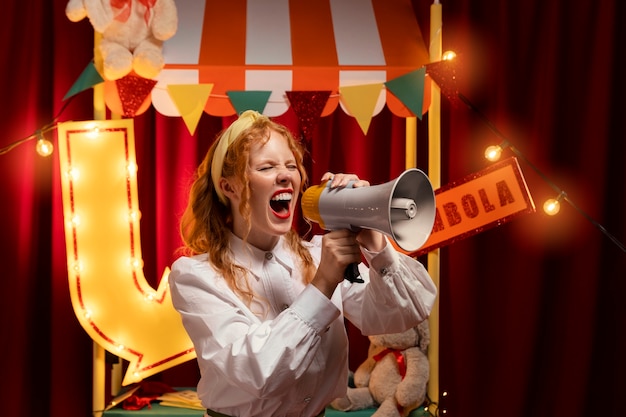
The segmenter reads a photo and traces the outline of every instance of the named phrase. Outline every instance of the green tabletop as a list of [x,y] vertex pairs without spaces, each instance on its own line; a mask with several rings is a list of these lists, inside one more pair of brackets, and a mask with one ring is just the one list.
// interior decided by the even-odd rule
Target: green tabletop
[[[125,417],[156,416],[181,417],[188,417],[190,416],[201,417],[205,414],[203,410],[199,410],[161,405],[158,401],[152,401],[150,405],[138,410],[125,410],[119,405],[104,412],[102,417],[114,417],[112,416]],[[376,410],[375,408],[345,412],[340,411],[327,407],[326,412],[326,417],[370,417]],[[419,408],[410,413],[409,417],[429,417],[430,415],[424,408]],[[196,389],[194,388],[183,388],[179,387],[175,390],[179,390]]]
[[[114,408],[104,412],[104,416],[134,417],[145,416],[187,417],[192,416],[201,417],[205,414],[203,411],[166,406],[162,406],[157,402],[152,402],[151,408],[145,407],[140,410],[125,410],[121,408]],[[326,413],[326,417],[367,417],[371,416],[375,409],[371,409],[345,412],[338,411],[331,408],[327,408]],[[429,414],[421,408],[410,413],[410,417],[416,417],[429,416]]]

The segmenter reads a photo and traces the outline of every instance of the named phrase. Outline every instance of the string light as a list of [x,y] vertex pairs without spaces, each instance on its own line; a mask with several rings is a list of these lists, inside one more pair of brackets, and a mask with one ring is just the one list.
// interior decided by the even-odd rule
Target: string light
[[[423,406],[425,414],[432,417],[437,417],[442,414],[446,414],[448,410],[439,408],[439,403],[431,400],[427,393]],[[442,394],[442,397],[446,397],[448,393],[444,391]]]
[[500,156],[503,149],[507,148],[530,167],[558,194],[558,198],[548,200],[544,205],[544,211],[550,215],[554,215],[558,213],[560,209],[560,201],[564,200],[611,240],[617,246],[624,252],[626,252],[626,246],[610,233],[600,224],[592,218],[572,201],[563,190],[562,190],[554,183],[536,166],[530,161],[517,149],[511,144],[508,140],[493,124],[489,119],[485,116],[471,103],[469,99],[459,92],[456,92],[458,98],[480,117],[485,124],[490,128],[495,135],[499,137],[502,141],[500,145],[488,147],[485,151],[485,156],[489,161],[497,160]]
[[457,56],[455,52],[453,51],[447,51],[442,54],[442,60],[445,61],[449,61],[453,60]]
[[551,216],[553,216],[559,213],[560,209],[560,201],[564,198],[565,194],[566,193],[562,191],[557,197],[556,199],[553,198],[546,200],[543,206],[543,209],[545,213]]
[[57,115],[53,119],[52,121],[36,131],[36,132],[24,138],[18,140],[0,149],[0,155],[5,154],[9,152],[18,146],[33,139],[37,139],[36,150],[39,155],[44,156],[48,156],[52,154],[54,148],[51,142],[45,138],[44,134],[57,128],[56,123],[63,112],[76,96],[71,96],[64,104]]
[[488,146],[485,150],[484,155],[486,159],[492,162],[498,161],[499,160],[504,149],[509,146],[508,141],[504,141],[498,145],[494,145]]
[[37,139],[36,147],[36,151],[39,155],[44,156],[48,156],[52,154],[53,150],[53,146],[51,142],[45,138],[44,134],[55,129],[56,129],[56,125],[52,126],[49,125],[37,131],[33,134],[22,139],[16,141],[0,149],[0,155],[5,154],[9,152],[18,146],[22,144],[32,140]]
[[44,134],[40,131],[37,135],[36,151],[40,155],[44,157],[48,157],[52,154],[54,149],[53,145],[50,141],[45,138]]

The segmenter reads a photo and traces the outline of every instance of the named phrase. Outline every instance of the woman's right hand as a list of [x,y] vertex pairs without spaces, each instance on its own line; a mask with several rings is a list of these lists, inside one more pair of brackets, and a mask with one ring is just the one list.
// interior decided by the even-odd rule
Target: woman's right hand
[[353,263],[359,263],[361,260],[361,253],[359,244],[356,238],[356,233],[346,229],[329,231],[322,238],[321,260],[312,283],[316,287],[330,299],[337,285],[343,281],[346,268]]

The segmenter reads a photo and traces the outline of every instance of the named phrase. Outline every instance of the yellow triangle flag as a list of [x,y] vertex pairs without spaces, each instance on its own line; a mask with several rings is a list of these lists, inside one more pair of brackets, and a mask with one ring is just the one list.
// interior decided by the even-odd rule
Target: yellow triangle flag
[[169,84],[167,87],[170,97],[173,101],[181,115],[190,133],[194,134],[205,107],[207,101],[214,85],[215,84],[181,84],[177,85]]
[[355,117],[364,134],[367,134],[370,123],[384,83],[369,84],[339,87],[341,101],[348,110],[351,115]]

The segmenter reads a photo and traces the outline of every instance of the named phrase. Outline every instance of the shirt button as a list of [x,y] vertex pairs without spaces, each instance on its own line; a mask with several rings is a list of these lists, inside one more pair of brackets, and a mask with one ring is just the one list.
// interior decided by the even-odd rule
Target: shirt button
[[273,254],[271,252],[267,252],[266,254],[265,252],[265,257],[267,260],[271,260],[273,258]]
[[386,276],[388,272],[388,268],[384,267],[380,269],[380,274],[384,276],[385,274]]
[[308,404],[311,400],[313,398],[309,397],[305,397],[303,401]]

